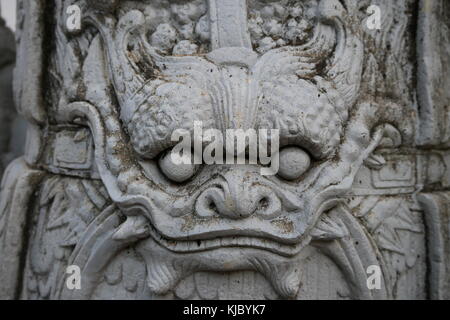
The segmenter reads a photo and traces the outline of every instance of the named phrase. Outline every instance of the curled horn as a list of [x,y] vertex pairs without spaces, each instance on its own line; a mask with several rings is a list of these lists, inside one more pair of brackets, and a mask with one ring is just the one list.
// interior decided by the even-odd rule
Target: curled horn
[[327,25],[335,29],[337,38],[334,57],[326,74],[326,79],[332,81],[344,100],[347,108],[352,107],[356,101],[360,87],[363,65],[363,55],[364,51],[363,44],[359,34],[358,28],[360,24],[356,18],[356,0],[350,0],[343,1],[333,0],[323,0],[319,5],[319,18],[323,24]]
[[160,82],[154,81],[160,69],[164,71],[165,79],[180,82],[180,76],[184,76],[188,81],[192,81],[206,88],[214,81],[212,73],[217,74],[217,66],[200,57],[173,57],[160,55],[155,48],[151,46],[146,38],[145,18],[142,12],[135,9],[126,14],[116,23],[115,19],[105,16],[90,15],[86,20],[98,29],[103,39],[108,58],[110,76],[113,80],[113,84],[121,107],[121,119],[128,124],[136,110],[154,94],[155,88]]
[[92,13],[86,16],[85,22],[94,26],[100,33],[106,52],[106,58],[108,62],[108,68],[118,100],[121,106],[121,118],[127,123],[133,114],[137,105],[130,102],[141,89],[144,85],[146,80],[133,59],[134,55],[128,50],[131,43],[130,38],[132,33],[138,30],[141,34],[144,27],[144,17],[142,13],[136,10],[133,10],[129,12],[118,21],[107,14],[102,14],[100,18],[97,13]]
[[[320,73],[325,80],[332,82],[344,101],[344,108],[349,109],[356,101],[360,86],[364,48],[357,29],[359,25],[355,15],[357,6],[354,0],[341,1],[335,0],[322,0],[318,6],[318,22],[314,29],[314,33],[310,41],[300,46],[290,46],[272,50],[266,53],[256,64],[252,70],[260,80],[270,80],[277,76],[284,75],[291,73],[306,79],[315,77]],[[323,68],[324,62],[329,60],[328,67]]]

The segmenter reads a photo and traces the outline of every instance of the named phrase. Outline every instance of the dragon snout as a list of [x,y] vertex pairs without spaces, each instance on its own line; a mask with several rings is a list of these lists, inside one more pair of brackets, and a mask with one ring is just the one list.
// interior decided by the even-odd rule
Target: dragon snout
[[264,185],[258,178],[256,174],[242,170],[233,170],[223,175],[224,181],[215,184],[201,193],[197,199],[196,204],[196,214],[202,217],[209,217],[218,216],[232,220],[244,219],[255,214],[266,219],[270,219],[278,216],[281,212],[281,201],[269,186]]

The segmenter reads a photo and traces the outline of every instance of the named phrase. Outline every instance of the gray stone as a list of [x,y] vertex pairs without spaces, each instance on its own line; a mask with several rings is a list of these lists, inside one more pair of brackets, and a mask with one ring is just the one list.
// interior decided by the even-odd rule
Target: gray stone
[[[0,298],[34,299],[446,299],[450,298],[449,188],[450,184],[449,113],[449,6],[446,0],[359,1],[355,0],[323,0],[287,1],[244,0],[124,1],[57,0],[50,16],[44,0],[19,1],[17,63],[14,92],[18,110],[29,122],[25,155],[12,163],[4,175],[0,197]],[[169,156],[177,142],[170,139],[177,128],[192,133],[196,121],[226,137],[227,130],[279,130],[279,175],[261,176],[261,164],[176,165]],[[68,31],[66,7],[75,4],[82,8],[82,30]],[[367,7],[374,4],[381,8],[381,30],[369,30]],[[67,286],[67,266],[80,267],[81,290]],[[379,270],[379,287],[371,287],[372,270]],[[268,144],[275,145],[274,136],[267,136]]]

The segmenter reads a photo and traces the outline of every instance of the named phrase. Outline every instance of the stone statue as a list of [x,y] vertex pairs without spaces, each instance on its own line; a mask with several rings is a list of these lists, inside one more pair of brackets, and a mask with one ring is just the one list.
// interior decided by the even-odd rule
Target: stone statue
[[[18,3],[17,60],[13,87],[18,111],[29,121],[25,155],[11,163],[3,177],[0,205],[0,297],[30,299],[450,299],[450,243],[449,237],[450,191],[450,79],[450,5],[447,1],[401,0],[176,0],[127,1],[55,0],[55,7],[42,0]],[[262,176],[258,164],[174,164],[171,156],[177,143],[171,137],[178,128],[191,133],[199,120],[204,127],[226,135],[226,130],[279,130],[279,174]],[[371,6],[381,9],[380,28],[370,28]],[[69,286],[68,278],[78,267],[80,286]],[[269,135],[266,144],[275,144],[274,137]]]

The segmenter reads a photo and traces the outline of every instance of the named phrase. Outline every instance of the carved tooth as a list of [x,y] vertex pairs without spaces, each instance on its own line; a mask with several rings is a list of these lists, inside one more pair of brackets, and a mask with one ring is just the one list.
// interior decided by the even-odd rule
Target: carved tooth
[[187,251],[191,250],[190,249],[190,242],[188,241],[184,242],[181,242],[182,246],[181,245],[182,250]]
[[194,244],[192,241],[188,241],[187,243],[186,241],[186,249],[189,251],[193,251],[191,250],[195,249]]
[[275,243],[275,246],[274,244],[275,249],[282,251],[283,251],[284,247],[284,246],[279,243]]
[[175,245],[173,249],[175,251],[180,252],[184,252],[186,249],[186,243],[185,245],[184,241],[175,241]]
[[180,259],[178,255],[162,247],[153,238],[149,238],[137,244],[137,249],[145,260],[147,271],[147,284],[152,293],[159,295],[166,295],[167,293],[175,288],[179,281],[191,273],[192,269],[191,267],[192,263],[191,261],[187,261],[183,258]]
[[215,248],[220,246],[220,240],[218,239],[213,239],[211,242],[210,247]]
[[175,241],[174,243],[173,250],[176,251],[182,251],[182,245],[181,241]]
[[198,240],[197,242],[196,240],[197,250],[203,250],[206,246],[208,240]]
[[150,230],[147,219],[142,216],[130,216],[132,217],[127,217],[127,219],[118,229],[113,236],[113,239],[118,240],[122,240],[129,241],[141,239],[145,238],[150,235]]

